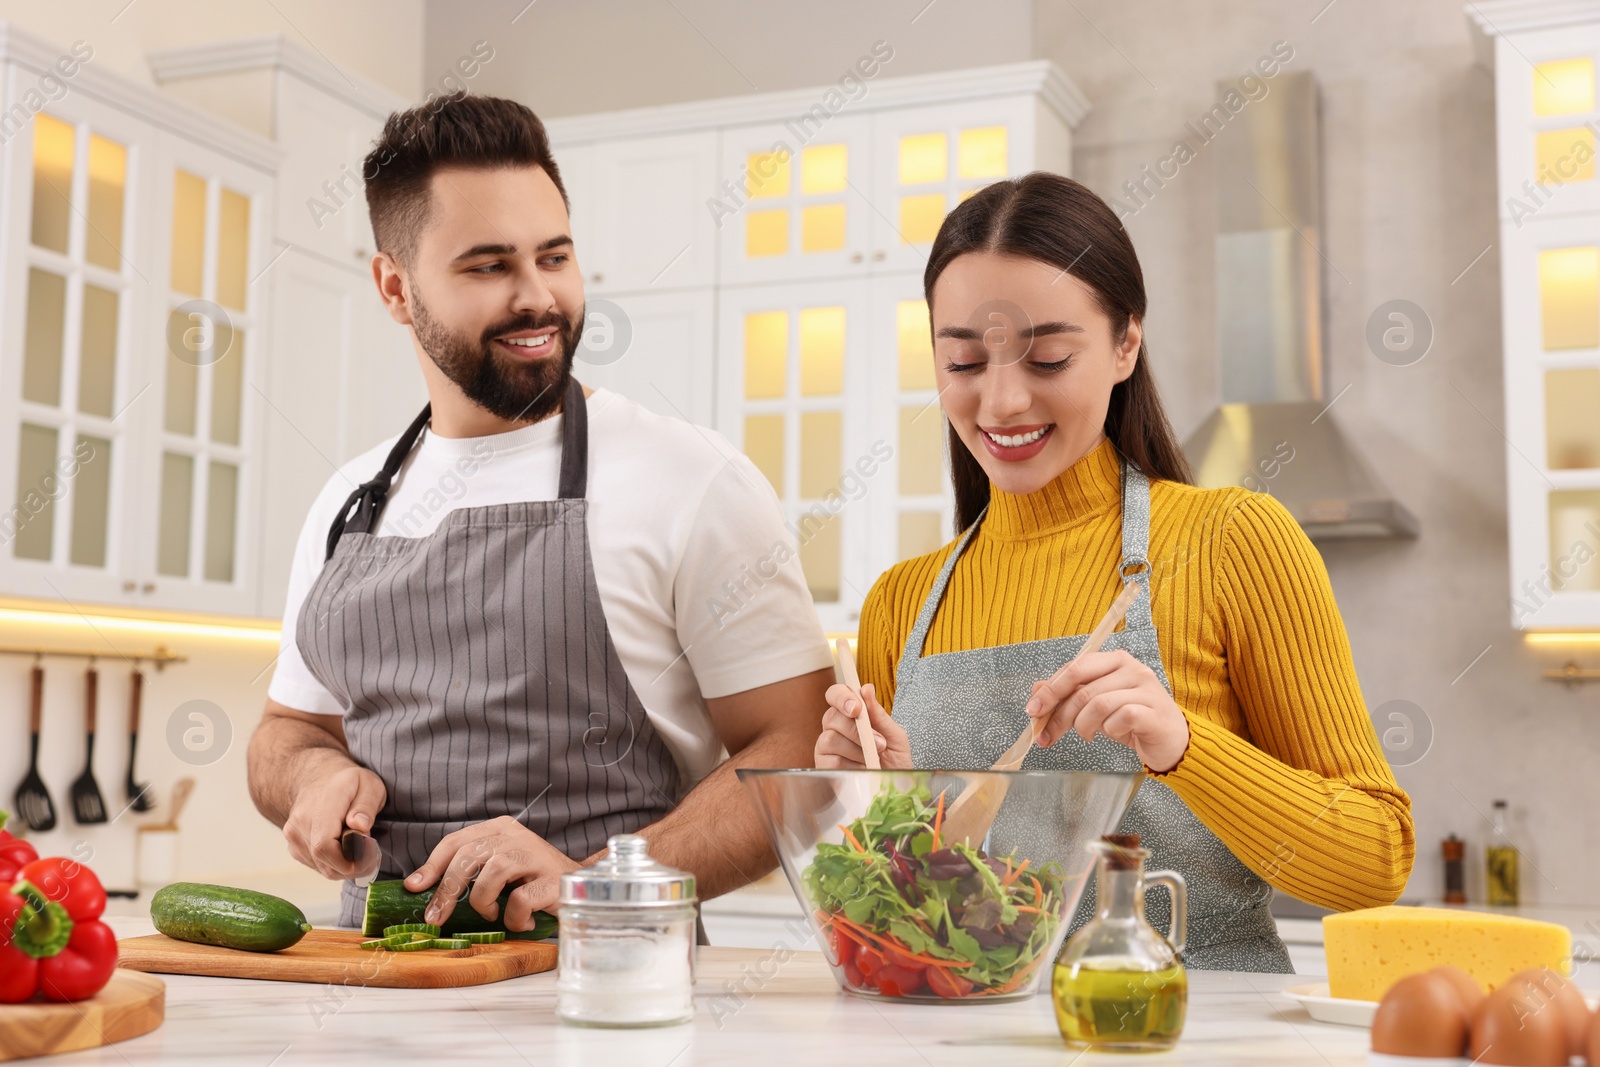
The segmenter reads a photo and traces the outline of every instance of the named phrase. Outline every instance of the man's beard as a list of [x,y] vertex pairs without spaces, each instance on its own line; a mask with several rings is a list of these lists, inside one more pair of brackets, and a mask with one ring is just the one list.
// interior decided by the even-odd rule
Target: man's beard
[[[470,399],[495,416],[510,421],[538,421],[557,411],[565,395],[577,347],[582,335],[583,315],[574,322],[557,312],[513,317],[487,328],[476,341],[453,330],[432,315],[413,286],[413,325],[420,345],[437,366]],[[493,338],[516,332],[542,329],[556,326],[552,341],[561,345],[561,352],[520,361],[496,350]]]

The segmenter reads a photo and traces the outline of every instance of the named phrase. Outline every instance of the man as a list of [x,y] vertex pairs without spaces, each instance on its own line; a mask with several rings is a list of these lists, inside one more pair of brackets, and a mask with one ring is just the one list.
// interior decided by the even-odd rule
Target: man
[[[712,612],[745,565],[790,544],[775,495],[753,465],[717,435],[652,413],[614,393],[584,388],[569,374],[584,322],[584,297],[561,179],[540,120],[520,103],[460,94],[391,117],[365,165],[367,201],[377,245],[373,279],[392,318],[410,328],[431,403],[404,434],[347,464],[326,484],[306,519],[292,570],[280,658],[249,754],[251,792],[260,811],[283,827],[293,857],[333,879],[361,874],[339,848],[344,831],[371,832],[382,852],[381,877],[404,877],[411,891],[439,884],[427,921],[442,922],[470,883],[469,905],[490,918],[509,887],[503,920],[511,930],[531,928],[533,912],[555,905],[560,874],[601,858],[608,835],[640,831],[658,859],[696,874],[703,898],[726,892],[772,867],[772,856],[734,768],[809,765],[832,672],[824,638],[792,549],[780,573],[735,615]],[[342,924],[358,925],[365,893],[348,880],[342,892]]]

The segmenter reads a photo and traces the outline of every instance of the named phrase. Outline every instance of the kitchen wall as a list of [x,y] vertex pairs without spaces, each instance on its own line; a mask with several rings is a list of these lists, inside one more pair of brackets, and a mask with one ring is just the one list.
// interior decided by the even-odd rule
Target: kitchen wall
[[0,21],[10,21],[24,29],[65,46],[84,39],[95,49],[93,62],[155,89],[146,54],[151,51],[278,33],[314,50],[337,67],[363,76],[410,100],[422,95],[423,0],[342,0],[338,4],[312,0],[273,0],[266,2],[194,3],[190,0],[75,0],[71,3],[42,3],[37,0],[0,0]]
[[[1032,58],[1052,58],[1093,102],[1075,143],[1075,175],[1108,199],[1170,151],[1185,127],[1214,104],[1218,79],[1238,78],[1281,41],[1294,51],[1286,70],[1315,70],[1323,92],[1330,397],[1346,388],[1331,411],[1422,524],[1421,539],[1322,545],[1350,634],[1366,698],[1385,732],[1401,728],[1383,705],[1401,699],[1420,707],[1411,737],[1392,732],[1398,776],[1413,798],[1420,854],[1408,895],[1433,898],[1443,890],[1437,842],[1452,831],[1469,840],[1469,890],[1478,898],[1491,800],[1511,801],[1513,839],[1524,851],[1523,895],[1531,901],[1600,904],[1600,826],[1585,815],[1600,806],[1595,715],[1600,691],[1542,681],[1540,671],[1572,659],[1572,650],[1534,651],[1510,628],[1501,371],[1492,76],[1477,64],[1462,0],[1166,3],[1089,0],[994,3],[976,0],[812,4],[800,15],[774,19],[772,6],[683,0],[672,5],[499,0],[470,8],[438,0],[428,4],[427,70],[453,56],[457,38],[482,36],[537,55],[537,62],[495,65],[482,88],[515,96],[550,116],[829,82],[865,42],[883,38],[896,47],[895,73],[913,73]],[[1214,149],[1210,144],[1163,187],[1135,203],[1126,224],[1140,253],[1150,293],[1150,357],[1179,433],[1190,433],[1220,399],[1213,310]],[[1369,315],[1393,298],[1419,303],[1435,331],[1431,351],[1411,367],[1376,360],[1365,340]]]
[[[1032,3],[1028,0],[889,0],[816,0],[803,4],[722,0],[537,0],[479,0],[469,5],[436,0],[426,4],[426,70],[449,66],[462,43],[481,39],[529,60],[486,67],[478,91],[513,96],[547,117],[813,86],[833,82],[879,39],[896,49],[890,75],[900,76],[1031,59]],[[981,10],[981,32],[973,32],[973,18]]]

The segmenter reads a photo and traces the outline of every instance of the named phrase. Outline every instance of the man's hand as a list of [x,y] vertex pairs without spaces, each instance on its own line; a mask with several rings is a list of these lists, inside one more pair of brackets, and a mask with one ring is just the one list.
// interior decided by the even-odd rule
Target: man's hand
[[502,921],[509,931],[531,930],[533,912],[552,910],[557,902],[561,874],[581,866],[511,816],[503,816],[456,831],[443,838],[423,865],[405,879],[404,887],[414,893],[439,883],[423,917],[426,922],[442,925],[452,912],[469,882],[473,887],[467,901],[484,919],[498,918],[498,897],[507,886],[514,886]]
[[297,861],[316,870],[326,878],[339,880],[352,879],[359,873],[354,864],[344,859],[339,840],[346,827],[368,833],[386,801],[386,788],[377,774],[363,767],[352,765],[337,770],[320,781],[302,783],[283,828],[291,856]]
[[1070,731],[1076,731],[1085,742],[1092,742],[1098,732],[1134,750],[1146,767],[1159,774],[1173,770],[1186,752],[1191,737],[1186,716],[1150,668],[1123,649],[1082,655],[1058,673],[1058,677],[1035,682],[1025,711],[1043,726],[1036,742],[1044,748],[1056,743]]

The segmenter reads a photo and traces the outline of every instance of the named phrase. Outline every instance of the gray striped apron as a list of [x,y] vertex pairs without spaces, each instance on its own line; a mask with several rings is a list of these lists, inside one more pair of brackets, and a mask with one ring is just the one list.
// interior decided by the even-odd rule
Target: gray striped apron
[[[581,384],[572,378],[564,396],[559,499],[455,509],[426,537],[375,536],[388,490],[431,415],[427,407],[395,444],[379,474],[354,492],[329,531],[326,562],[298,615],[297,645],[311,672],[345,707],[343,724],[351,756],[381,777],[389,794],[372,832],[384,855],[379,878],[401,878],[419,866],[446,834],[508,814],[578,861],[604,848],[609,835],[636,831],[664,815],[679,800],[680,776],[674,757],[652,725],[620,662],[600,602],[587,533],[587,410]],[[341,925],[359,925],[366,892],[347,882],[342,891]]]
[[[915,767],[973,769],[990,767],[1023,731],[1032,682],[1049,676],[1083,647],[1087,634],[923,656],[927,635],[957,562],[981,524],[982,516],[959,541],[939,574],[915,622],[897,669],[893,715],[908,733]],[[1271,887],[1242,864],[1167,785],[1146,776],[1136,793],[1119,831],[1139,834],[1143,846],[1151,850],[1150,869],[1175,869],[1186,879],[1188,892],[1188,941],[1182,956],[1191,968],[1290,973],[1294,970],[1269,912]],[[1124,461],[1121,576],[1140,585],[1141,593],[1127,613],[1124,629],[1112,633],[1103,648],[1125,650],[1149,667],[1171,693],[1161,658],[1150,606],[1149,526],[1150,496],[1147,476]],[[1100,734],[1089,744],[1071,732],[1050,748],[1032,747],[1022,767],[1140,773],[1143,765],[1133,750]],[[1171,900],[1162,892],[1147,897],[1149,921],[1160,931],[1168,929]],[[1094,883],[1091,879],[1072,925],[1074,931],[1094,915]]]

